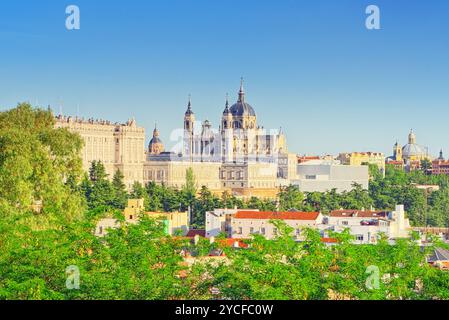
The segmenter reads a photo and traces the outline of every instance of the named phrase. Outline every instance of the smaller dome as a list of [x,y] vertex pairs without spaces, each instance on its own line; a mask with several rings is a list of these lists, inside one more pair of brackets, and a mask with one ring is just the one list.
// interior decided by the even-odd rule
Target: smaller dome
[[164,152],[164,146],[160,138],[159,137],[159,132],[155,126],[155,128],[153,132],[153,136],[149,143],[148,150],[150,154],[159,154],[163,152]]
[[156,144],[162,144],[162,140],[161,142],[160,138],[156,137],[154,137],[150,140],[150,144],[149,144],[150,146]]

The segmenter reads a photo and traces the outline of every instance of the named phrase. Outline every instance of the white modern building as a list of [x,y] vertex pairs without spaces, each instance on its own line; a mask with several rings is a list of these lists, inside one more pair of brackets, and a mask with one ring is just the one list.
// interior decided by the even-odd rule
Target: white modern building
[[398,205],[395,210],[390,212],[384,211],[347,210],[336,210],[331,212],[324,220],[325,224],[319,227],[324,235],[330,231],[339,232],[349,229],[350,233],[355,237],[354,243],[359,244],[373,244],[377,242],[381,234],[385,235],[389,240],[393,241],[399,238],[406,238],[410,236],[411,229],[409,219],[405,217],[404,205]]
[[205,230],[206,234],[205,235],[207,238],[216,237],[223,233],[228,237],[232,236],[230,232],[231,228],[231,219],[233,215],[239,211],[236,209],[216,209],[213,211],[206,212],[205,219]]
[[324,192],[336,189],[339,193],[352,190],[355,183],[361,185],[363,189],[368,189],[369,175],[369,170],[368,166],[346,165],[341,165],[339,161],[331,160],[312,160],[297,165],[297,179],[292,181],[292,184],[298,186],[301,192]]

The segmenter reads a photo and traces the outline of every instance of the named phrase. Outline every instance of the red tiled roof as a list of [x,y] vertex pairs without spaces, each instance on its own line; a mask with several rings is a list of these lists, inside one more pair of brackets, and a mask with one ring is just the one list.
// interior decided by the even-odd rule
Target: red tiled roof
[[402,165],[405,163],[402,161],[393,160],[389,160],[385,162],[388,164],[393,164]]
[[244,243],[241,239],[225,238],[227,239],[218,240],[219,243],[225,246],[230,247],[234,247],[235,243],[238,243],[238,247],[241,248],[247,248],[248,246],[248,244]]
[[270,219],[277,220],[316,220],[319,215],[319,212],[271,212],[249,211],[238,211],[234,216],[235,219],[255,219],[272,220]]
[[189,230],[186,236],[186,237],[191,238],[195,237],[197,235],[201,237],[205,237],[206,235],[206,231],[203,229],[191,229],[193,230]]
[[352,210],[335,210],[330,213],[331,218],[332,217],[350,217],[375,218],[385,217],[389,214],[388,213],[384,211],[372,211]]
[[338,240],[334,238],[321,238],[321,242],[326,243],[338,243]]
[[297,156],[297,159],[298,163],[302,163],[307,162],[313,160],[320,160],[320,157],[318,156]]

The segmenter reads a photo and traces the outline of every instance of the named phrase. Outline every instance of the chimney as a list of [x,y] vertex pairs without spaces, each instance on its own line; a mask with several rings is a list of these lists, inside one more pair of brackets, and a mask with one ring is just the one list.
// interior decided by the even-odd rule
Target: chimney
[[212,236],[209,238],[210,244],[213,244],[215,242],[215,238],[216,237]]
[[200,238],[199,235],[195,235],[194,238],[194,244],[197,245],[199,241]]

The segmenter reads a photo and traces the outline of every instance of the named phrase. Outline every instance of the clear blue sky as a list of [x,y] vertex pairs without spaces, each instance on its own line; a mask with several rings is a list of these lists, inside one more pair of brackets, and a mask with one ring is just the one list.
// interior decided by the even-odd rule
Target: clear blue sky
[[[209,119],[217,127],[224,107],[225,93],[229,92],[232,102],[236,99],[240,76],[245,78],[248,102],[255,108],[259,123],[266,128],[283,128],[287,135],[290,150],[302,154],[320,154],[350,151],[382,151],[389,155],[396,139],[405,144],[410,127],[415,130],[419,143],[428,146],[435,156],[442,147],[449,157],[449,1],[312,0],[308,1],[212,0],[117,0],[113,1],[87,0],[60,1],[56,0],[6,0],[0,2],[0,106],[2,110],[14,107],[20,100],[43,106],[52,105],[57,112],[62,100],[64,115],[76,115],[78,107],[80,116],[106,119],[123,122],[133,116],[146,128],[148,137],[157,121],[164,142],[170,146],[169,137],[171,130],[181,127],[188,95],[192,94],[193,109],[199,119]],[[65,7],[71,4],[77,4],[81,11],[81,31],[65,30]],[[381,30],[375,31],[365,29],[365,8],[370,4],[379,5],[381,12]]]

